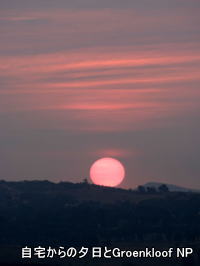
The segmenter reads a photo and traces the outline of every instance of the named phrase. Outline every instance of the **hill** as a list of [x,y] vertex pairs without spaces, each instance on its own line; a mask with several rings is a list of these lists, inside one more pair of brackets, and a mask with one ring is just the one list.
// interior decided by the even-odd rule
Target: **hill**
[[157,190],[160,186],[164,184],[168,187],[169,191],[174,192],[195,192],[200,193],[200,190],[188,188],[183,187],[174,185],[173,184],[169,184],[156,182],[149,182],[143,185],[146,189],[148,187],[152,187],[156,189]]
[[155,198],[159,198],[164,195],[156,193],[150,194],[142,194],[130,189],[128,190],[119,188],[115,188],[100,186],[95,185],[86,183],[73,183],[67,182],[53,183],[46,180],[44,181],[36,181],[28,181],[12,182],[0,181],[0,195],[1,203],[2,205],[4,200],[10,200],[10,202],[14,201],[16,203],[22,203],[35,198],[42,198],[44,202],[45,199],[50,201],[62,199],[67,204],[76,204],[82,202],[91,201],[103,203],[114,203],[120,201],[139,202],[145,199]]
[[[19,248],[23,246],[72,246],[81,247],[104,246],[135,247],[155,246],[162,247],[180,245],[199,248],[200,236],[200,193],[182,192],[150,193],[124,189],[103,187],[82,183],[77,184],[62,182],[57,184],[47,181],[34,181],[12,182],[0,181],[0,246],[1,250],[0,257],[0,262],[8,259],[12,260],[20,254]],[[86,265],[92,265],[93,261],[88,261]],[[75,262],[69,265],[77,265],[77,260]],[[161,265],[169,265],[164,263],[163,261]],[[171,262],[170,265],[177,265]],[[112,265],[122,265],[120,264],[109,264]],[[14,265],[13,262],[9,265]]]

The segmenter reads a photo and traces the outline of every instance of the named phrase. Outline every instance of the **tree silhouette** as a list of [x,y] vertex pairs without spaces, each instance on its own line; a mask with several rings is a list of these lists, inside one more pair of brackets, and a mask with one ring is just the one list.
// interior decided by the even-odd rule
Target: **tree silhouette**
[[137,192],[143,193],[147,192],[146,191],[145,187],[140,185],[141,186],[138,186],[137,190],[139,191]]
[[158,189],[160,191],[158,192],[165,193],[169,192],[169,189],[167,185],[163,184],[161,186],[160,185]]
[[147,187],[147,192],[150,193],[156,193],[157,192],[155,187]]
[[84,178],[82,182],[84,184],[89,184],[88,179],[86,178]]

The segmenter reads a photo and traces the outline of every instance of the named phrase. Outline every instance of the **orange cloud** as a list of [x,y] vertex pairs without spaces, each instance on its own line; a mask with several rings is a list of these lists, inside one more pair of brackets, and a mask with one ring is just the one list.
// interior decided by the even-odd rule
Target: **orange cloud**
[[91,155],[101,158],[99,157],[114,157],[123,158],[131,156],[137,155],[141,153],[140,151],[136,151],[136,149],[133,153],[133,151],[129,151],[128,149],[110,148],[111,149],[105,148],[106,149],[101,149],[91,152]]
[[[109,47],[85,49],[81,48],[72,50],[46,54],[11,56],[0,56],[0,75],[3,81],[0,93],[1,111],[10,113],[17,112],[32,112],[34,122],[27,121],[29,126],[34,125],[42,117],[46,125],[67,130],[102,131],[120,131],[133,130],[157,125],[169,117],[181,115],[198,107],[196,100],[199,96],[199,91],[191,84],[199,82],[200,51],[198,47],[192,44],[183,47],[178,45],[156,46],[148,50],[144,47],[136,48],[130,46],[117,48]],[[66,19],[61,15],[62,22]],[[12,19],[17,19],[14,13]],[[27,19],[19,16],[18,19]]]

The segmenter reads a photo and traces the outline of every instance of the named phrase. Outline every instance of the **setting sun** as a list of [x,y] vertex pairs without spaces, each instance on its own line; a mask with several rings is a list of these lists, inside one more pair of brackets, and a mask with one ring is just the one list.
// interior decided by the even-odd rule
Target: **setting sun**
[[115,159],[111,158],[107,157],[109,158],[102,158],[94,162],[90,169],[90,177],[93,183],[97,185],[107,186],[112,187],[114,187],[120,184],[123,180],[125,176],[125,171],[124,167],[121,162]]

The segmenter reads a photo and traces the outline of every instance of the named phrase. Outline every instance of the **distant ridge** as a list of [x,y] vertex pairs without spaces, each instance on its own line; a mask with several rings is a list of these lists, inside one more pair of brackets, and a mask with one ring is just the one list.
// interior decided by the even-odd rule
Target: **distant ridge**
[[174,192],[200,192],[200,190],[188,188],[183,187],[171,184],[162,183],[156,182],[149,182],[143,185],[145,188],[150,187],[155,187],[153,188],[158,189],[161,185],[165,184],[168,187],[169,191]]

